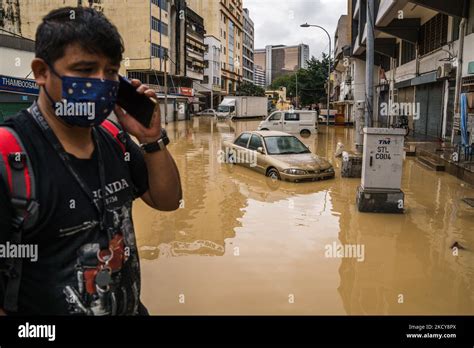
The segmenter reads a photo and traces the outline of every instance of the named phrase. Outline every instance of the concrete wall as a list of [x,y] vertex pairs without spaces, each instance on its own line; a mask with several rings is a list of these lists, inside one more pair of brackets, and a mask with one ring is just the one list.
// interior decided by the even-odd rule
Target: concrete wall
[[469,62],[473,62],[474,60],[474,34],[471,34],[465,37],[464,49],[463,64],[463,76],[467,76],[468,74],[468,66]]
[[[34,57],[34,52],[29,52],[13,49],[2,47],[0,47],[0,55],[1,59],[0,70],[0,75],[4,75],[16,77],[21,78],[25,78],[31,71],[31,62]],[[34,79],[33,74],[32,74],[27,78]]]
[[[125,69],[150,69],[150,64],[149,60],[132,60],[137,58],[150,57],[150,6],[151,2],[148,0],[109,0],[107,1],[101,1],[98,7],[103,9],[104,13],[111,22],[116,26],[124,41],[125,47],[124,58],[131,58],[127,66],[122,66],[121,72],[124,73]],[[77,0],[50,0],[46,1],[28,0],[23,0],[20,2],[21,18],[21,26],[23,36],[34,40],[36,31],[44,16],[50,12],[51,10],[67,6],[77,6]],[[159,9],[155,9],[153,13],[159,19]],[[166,46],[167,42],[164,42],[164,47],[170,47]],[[155,39],[155,43],[160,41]]]

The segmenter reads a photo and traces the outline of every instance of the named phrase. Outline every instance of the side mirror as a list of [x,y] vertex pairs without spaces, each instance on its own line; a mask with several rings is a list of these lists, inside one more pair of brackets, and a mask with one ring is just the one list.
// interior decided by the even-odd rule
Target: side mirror
[[263,147],[258,147],[257,150],[257,152],[261,154],[265,154],[264,151]]

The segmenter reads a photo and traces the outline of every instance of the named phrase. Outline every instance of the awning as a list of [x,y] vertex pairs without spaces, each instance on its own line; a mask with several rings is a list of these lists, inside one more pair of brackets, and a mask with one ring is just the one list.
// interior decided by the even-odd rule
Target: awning
[[414,86],[431,83],[437,82],[437,72],[432,72],[413,78],[411,81],[411,85]]
[[405,88],[407,87],[420,85],[434,83],[438,81],[437,75],[437,71],[428,73],[409,79],[399,82],[395,84],[395,88],[399,89],[400,88]]

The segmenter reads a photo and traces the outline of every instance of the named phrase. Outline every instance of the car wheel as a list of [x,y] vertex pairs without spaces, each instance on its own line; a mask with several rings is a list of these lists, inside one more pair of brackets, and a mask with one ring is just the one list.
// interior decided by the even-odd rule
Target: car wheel
[[309,130],[305,129],[300,131],[300,135],[303,137],[308,137],[312,134],[311,133]]
[[278,170],[274,169],[276,168],[272,168],[268,170],[266,175],[273,180],[281,180],[280,177]]
[[264,128],[262,128],[261,131],[268,131],[270,129]]

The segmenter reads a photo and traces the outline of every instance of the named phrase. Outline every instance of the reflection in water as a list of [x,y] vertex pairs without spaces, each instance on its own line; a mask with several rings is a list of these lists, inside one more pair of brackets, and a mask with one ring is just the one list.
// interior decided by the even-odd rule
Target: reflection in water
[[[340,160],[333,157],[338,142],[342,142],[349,150],[353,141],[352,129],[332,128],[328,137],[324,126],[317,136],[301,139],[311,150],[328,159],[336,169],[336,179],[311,183],[298,184],[279,182],[274,186],[263,176],[245,168],[217,163],[217,155],[222,143],[244,130],[254,130],[260,121],[216,121],[210,118],[203,117],[167,125],[172,143],[169,147],[181,172],[184,195],[184,207],[171,213],[153,211],[140,201],[135,204],[134,217],[141,257],[143,302],[155,314],[474,314],[474,232],[473,209],[459,200],[464,197],[474,197],[474,188],[447,174],[427,171],[412,160],[405,160],[403,187],[406,197],[406,215],[394,215],[358,213],[355,204],[355,193],[360,179],[341,179],[340,174]],[[325,245],[338,244],[363,244],[365,248],[364,262],[359,262],[354,258],[325,258]],[[467,248],[454,257],[450,246],[455,240]],[[404,303],[399,303],[402,294]]]

